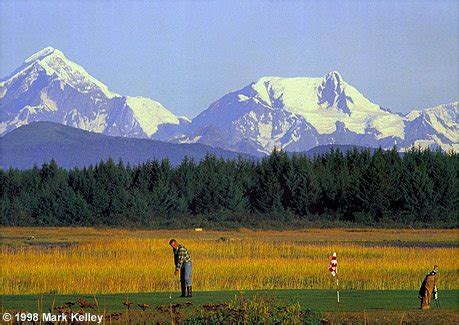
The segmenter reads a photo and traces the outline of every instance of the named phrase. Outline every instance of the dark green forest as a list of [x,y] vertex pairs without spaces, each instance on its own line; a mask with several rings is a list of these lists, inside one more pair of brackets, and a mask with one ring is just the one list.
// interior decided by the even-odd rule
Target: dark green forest
[[395,149],[389,151],[377,150],[373,153],[356,149],[345,153],[335,150],[312,158],[302,155],[294,155],[275,150],[270,156],[260,160],[241,159],[225,160],[210,156],[198,162],[185,158],[178,166],[173,166],[166,160],[148,162],[134,167],[110,160],[82,169],[67,170],[59,167],[55,161],[27,170],[1,170],[2,225],[13,226],[95,226],[169,228],[202,227],[219,229],[241,227],[266,228],[289,228],[301,225],[351,225],[388,226],[393,225],[457,227],[459,188],[459,161],[457,153],[415,149],[401,155]]

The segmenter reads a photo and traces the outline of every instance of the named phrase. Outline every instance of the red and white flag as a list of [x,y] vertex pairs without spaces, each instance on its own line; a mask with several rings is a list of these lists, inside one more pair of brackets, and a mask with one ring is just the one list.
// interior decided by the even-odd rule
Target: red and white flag
[[336,276],[337,274],[337,257],[336,252],[334,252],[331,258],[329,266],[329,270],[333,276]]

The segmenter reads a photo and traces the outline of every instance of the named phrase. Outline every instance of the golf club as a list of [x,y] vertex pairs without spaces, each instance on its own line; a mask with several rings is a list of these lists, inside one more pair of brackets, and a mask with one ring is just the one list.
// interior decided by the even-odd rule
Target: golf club
[[172,299],[172,295],[175,288],[176,279],[174,275],[172,278],[172,285],[170,287],[170,292],[169,299]]

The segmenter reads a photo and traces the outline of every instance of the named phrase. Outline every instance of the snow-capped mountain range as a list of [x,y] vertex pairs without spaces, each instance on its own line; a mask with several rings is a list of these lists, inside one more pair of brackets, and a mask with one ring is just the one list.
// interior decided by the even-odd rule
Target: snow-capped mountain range
[[392,112],[373,103],[352,86],[345,82],[339,73],[335,71],[319,78],[293,78],[265,77],[239,90],[229,93],[210,105],[207,109],[192,120],[176,116],[159,103],[148,98],[122,96],[109,91],[107,87],[87,73],[82,67],[67,59],[61,51],[48,47],[27,58],[21,67],[0,82],[0,96],[2,111],[0,123],[0,133],[4,134],[20,126],[36,121],[51,121],[109,135],[153,139],[181,143],[200,143],[231,150],[257,155],[269,153],[274,147],[283,148],[287,151],[305,151],[315,146],[329,144],[348,144],[361,146],[389,148],[395,146],[401,150],[416,146],[439,146],[445,150],[452,149],[459,151],[458,112],[458,102],[442,105],[432,108],[412,111],[405,115]]
[[66,58],[62,52],[51,47],[47,47],[26,59],[21,67],[6,78],[0,81],[0,95],[2,111],[0,123],[0,130],[2,134],[34,121],[52,121],[75,127],[108,135],[145,138],[150,137],[162,126],[168,124],[188,123],[186,118],[177,117],[159,103],[148,98],[122,96],[112,92],[103,84],[87,73],[84,68]]
[[406,115],[394,113],[371,102],[356,89],[344,81],[337,71],[329,73],[322,78],[291,78],[265,77],[239,90],[224,96],[195,118],[182,135],[177,134],[175,141],[184,142],[198,142],[243,152],[258,153],[269,153],[274,147],[283,148],[287,151],[304,151],[316,146],[328,144],[348,144],[361,146],[390,148],[394,146],[402,150],[414,145],[429,146],[440,146],[446,150],[453,147],[457,152],[459,147],[458,128],[458,102],[418,111],[413,111]]

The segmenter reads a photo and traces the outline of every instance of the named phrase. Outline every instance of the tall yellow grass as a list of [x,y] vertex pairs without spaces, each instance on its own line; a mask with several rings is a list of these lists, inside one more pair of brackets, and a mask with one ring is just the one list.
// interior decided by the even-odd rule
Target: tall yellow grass
[[[190,250],[193,262],[193,278],[195,290],[237,290],[282,288],[311,289],[334,289],[334,282],[327,269],[330,255],[336,250],[338,256],[340,282],[343,289],[417,289],[423,277],[435,263],[439,265],[439,288],[444,289],[459,289],[457,256],[459,248],[430,248],[398,247],[397,238],[419,243],[425,241],[432,244],[433,240],[428,231],[417,233],[409,231],[388,231],[352,232],[344,230],[312,230],[305,232],[257,232],[247,231],[227,233],[221,232],[204,233],[160,231],[143,231],[89,230],[85,233],[79,229],[55,229],[48,233],[44,230],[3,228],[2,232],[13,237],[22,238],[22,234],[31,233],[36,234],[36,240],[65,239],[79,243],[70,246],[49,248],[19,245],[2,245],[1,255],[2,273],[2,294],[60,293],[101,293],[166,291],[178,288],[178,278],[173,276],[174,265],[171,250],[167,243],[169,238],[176,237]],[[443,240],[456,242],[457,231],[443,231]],[[380,244],[385,241],[393,246],[385,247]],[[337,241],[326,241],[330,236]]]

